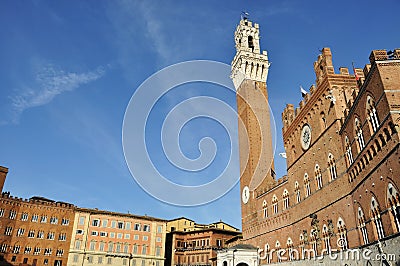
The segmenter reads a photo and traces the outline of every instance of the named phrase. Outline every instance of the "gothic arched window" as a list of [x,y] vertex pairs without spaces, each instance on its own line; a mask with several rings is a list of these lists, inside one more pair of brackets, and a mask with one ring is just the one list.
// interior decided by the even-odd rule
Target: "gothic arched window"
[[364,244],[364,245],[369,244],[368,233],[366,227],[365,220],[365,216],[360,206],[358,209],[358,222],[359,228],[361,232]]
[[328,159],[328,167],[330,175],[331,180],[335,180],[337,177],[337,172],[336,167],[335,160],[332,154],[330,153],[329,152]]
[[400,232],[400,199],[398,191],[395,188],[390,182],[388,185],[387,193],[387,197],[390,208],[390,211],[394,220],[396,226],[397,232]]
[[337,223],[338,234],[338,238],[339,238],[337,242],[338,246],[343,250],[344,250],[348,249],[348,245],[347,232],[345,224],[342,218],[340,216]]
[[283,193],[283,207],[284,211],[285,209],[289,208],[289,194],[287,189],[285,189]]
[[322,175],[321,170],[318,164],[316,164],[315,167],[315,176],[318,190],[319,189],[321,189],[323,185],[322,179]]
[[375,106],[375,103],[372,97],[368,96],[367,97],[367,103],[366,110],[367,108],[368,119],[370,123],[372,131],[373,131],[372,133],[376,132],[379,127],[379,121],[377,113]]
[[323,237],[326,253],[329,254],[331,253],[331,251],[330,236],[328,228],[326,224],[323,225],[322,234]]
[[357,140],[359,145],[359,153],[364,148],[365,144],[364,137],[363,138],[363,133],[360,122],[358,118],[355,119],[355,124]]
[[306,197],[310,196],[311,192],[309,178],[307,173],[306,172],[304,176],[305,192],[305,197]]
[[289,258],[289,262],[290,261],[294,260],[293,243],[293,242],[291,238],[289,237],[287,240],[287,250]]
[[301,200],[301,196],[300,191],[299,184],[296,180],[295,185],[295,189],[296,201],[298,204]]
[[373,196],[371,199],[371,210],[372,216],[371,220],[373,221],[377,233],[378,239],[380,239],[384,238],[384,231],[382,222],[380,214],[380,210],[379,205],[375,198]]
[[278,199],[276,195],[274,193],[272,201],[273,209],[274,214],[277,214],[278,212]]
[[351,145],[349,140],[347,136],[345,138],[346,154],[348,160],[349,166],[354,162],[353,156],[352,153]]
[[266,218],[268,217],[267,203],[265,199],[263,202],[263,217]]

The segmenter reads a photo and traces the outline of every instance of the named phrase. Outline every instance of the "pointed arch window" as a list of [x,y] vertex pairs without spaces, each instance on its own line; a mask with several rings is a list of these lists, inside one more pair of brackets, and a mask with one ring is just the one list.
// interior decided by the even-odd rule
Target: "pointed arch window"
[[313,257],[317,257],[318,255],[318,250],[317,237],[318,233],[316,229],[311,229],[310,234],[310,242],[312,249],[313,252],[312,252]]
[[333,156],[331,153],[329,153],[328,158],[328,167],[331,179],[331,180],[335,180],[337,177],[337,171],[334,157]]
[[330,240],[330,236],[328,228],[326,224],[323,225],[322,233],[325,247],[324,247],[326,254],[331,254],[331,247]]
[[289,260],[289,261],[293,261],[294,259],[293,243],[292,239],[289,237],[287,240],[287,249]]
[[[281,246],[279,241],[276,241],[275,247],[277,251],[281,250]],[[278,256],[278,262],[281,262],[282,260],[281,256]]]
[[351,145],[347,136],[345,138],[346,151],[346,155],[348,160],[349,166],[354,162],[354,161],[352,153]]
[[395,188],[390,182],[388,185],[387,195],[388,201],[388,202],[390,206],[390,211],[393,218],[396,226],[397,232],[400,232],[400,199],[398,191]]
[[265,245],[265,254],[266,262],[267,264],[271,263],[270,251],[270,247],[268,243]]
[[362,235],[364,245],[365,245],[369,244],[368,233],[366,227],[365,220],[365,216],[360,206],[358,209],[358,225]]
[[319,189],[321,189],[323,185],[322,179],[322,175],[321,170],[318,164],[316,164],[315,167],[315,176],[318,190]]
[[273,209],[274,214],[277,214],[278,212],[278,199],[276,195],[274,193],[272,201]]
[[305,241],[304,236],[301,232],[299,239],[300,246],[301,258],[301,259],[305,259],[306,258],[305,249]]
[[301,200],[301,196],[300,191],[299,184],[296,180],[295,185],[295,191],[296,199],[296,203],[299,203]]
[[326,117],[324,112],[321,112],[320,115],[321,119],[320,124],[321,122],[321,131],[324,131],[326,128]]
[[355,119],[355,124],[357,139],[359,146],[359,151],[360,151],[364,148],[365,144],[364,137],[363,138],[363,133],[360,122],[358,118]]
[[265,199],[263,202],[263,217],[266,218],[268,217],[268,214],[267,203]]
[[384,231],[382,222],[380,214],[380,210],[379,205],[375,198],[373,197],[372,196],[371,202],[371,206],[372,220],[375,226],[376,231],[378,236],[378,239],[380,239],[384,238]]
[[375,103],[372,97],[368,96],[367,97],[367,107],[366,105],[368,115],[368,119],[370,122],[373,132],[373,133],[376,132],[379,127],[379,121],[377,113],[375,106]]
[[307,197],[311,195],[311,191],[310,186],[309,178],[307,173],[305,173],[304,177],[305,193],[305,197]]
[[289,194],[287,189],[285,189],[283,193],[283,208],[284,210],[289,208]]
[[337,223],[338,234],[338,238],[339,238],[337,242],[338,246],[343,250],[349,249],[348,248],[348,243],[346,226],[342,218],[340,216]]

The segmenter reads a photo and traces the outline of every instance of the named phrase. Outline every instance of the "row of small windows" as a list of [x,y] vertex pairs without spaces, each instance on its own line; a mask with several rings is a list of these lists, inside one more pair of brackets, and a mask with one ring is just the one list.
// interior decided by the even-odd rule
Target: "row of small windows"
[[[47,256],[51,256],[53,253],[53,249],[51,248],[46,248],[36,247],[32,248],[31,246],[26,246],[23,250],[20,245],[18,245],[10,246],[5,243],[3,243],[0,247],[0,252],[3,253],[10,252],[14,254],[19,254],[23,251],[23,254],[27,254],[40,255],[43,250],[43,255]],[[58,257],[62,257],[64,254],[64,250],[62,249],[57,249],[54,254]]]
[[[126,244],[121,243],[107,242],[109,243],[103,242],[91,241],[89,244],[89,250],[94,251],[108,252],[125,253],[140,254],[145,255],[147,254],[149,249],[147,245],[142,245],[140,246],[135,244],[131,246],[130,244],[124,243]],[[82,245],[82,240],[76,240],[74,245],[75,249],[81,249]],[[158,245],[155,250],[155,255],[157,256],[161,256],[162,254],[161,255],[162,248]]]
[[[37,215],[39,214],[33,214],[31,218],[31,222],[36,222],[47,223],[48,221],[48,216],[45,215],[41,216]],[[17,216],[17,212],[14,210],[10,210],[9,213],[8,218],[14,220],[15,220]],[[24,211],[21,215],[20,220],[23,221],[28,221],[29,217],[29,214],[25,212]],[[59,223],[59,219],[57,217],[53,216],[49,219],[50,224],[57,224]],[[61,221],[61,225],[69,225],[69,219],[65,218],[62,218]],[[0,209],[0,217],[4,217],[5,213],[5,211],[4,209]]]
[[[336,167],[335,160],[332,154],[328,154],[328,169],[330,176],[331,181],[335,180],[338,176]],[[323,186],[323,181],[321,169],[317,163],[315,166],[315,175],[316,185],[317,189],[321,189]],[[307,173],[305,173],[304,178],[304,182],[305,198],[311,195],[310,181]],[[285,189],[282,195],[283,199],[283,210],[288,209],[290,205],[289,204],[289,193],[287,189]],[[278,198],[274,193],[272,200],[272,209],[274,214],[277,214],[279,212],[278,203]],[[295,191],[296,203],[299,203],[301,200],[301,194],[299,184],[296,180],[295,185]],[[263,215],[266,219],[268,216],[267,202],[264,199],[263,206]]]
[[[33,238],[44,239],[46,235],[46,239],[50,240],[54,240],[56,235],[55,232],[48,232],[47,234],[42,230],[38,230],[37,232],[34,230],[30,230],[26,233],[28,238]],[[6,226],[4,230],[4,235],[11,236],[13,231],[13,227],[9,226]],[[16,235],[17,237],[21,237],[25,236],[25,229],[23,228],[18,228],[16,231]],[[66,241],[66,233],[59,233],[58,236],[58,240],[61,241]]]
[[[177,245],[176,243],[177,248],[188,248],[205,247],[209,247],[210,245],[210,240],[208,239],[197,239],[199,240],[185,241],[177,240]],[[217,239],[216,241],[216,245],[217,247],[221,247],[222,245],[222,241],[221,239]]]
[[[102,232],[94,231],[92,230],[90,233],[91,236],[96,236],[105,237],[109,236],[111,238],[115,238],[120,239],[124,238],[125,239],[129,239],[131,238],[131,234],[127,233],[123,234],[123,233],[108,232],[100,231]],[[82,235],[84,234],[84,230],[82,229],[77,229],[76,232],[77,235]],[[143,241],[148,241],[149,237],[148,235],[145,235],[141,237]],[[133,238],[135,240],[139,240],[140,235],[134,235]],[[161,237],[156,237],[156,242],[160,242],[162,241]]]
[[205,255],[203,254],[201,255],[189,255],[177,256],[177,258],[178,260],[176,265],[186,265],[190,264],[195,265],[211,265],[209,261],[209,255]]
[[[102,256],[97,256],[97,260],[96,261],[96,256],[88,255],[87,258],[87,262],[90,264],[109,264],[107,265],[120,264],[117,262],[115,262],[119,259],[109,257],[105,258]],[[137,263],[136,259],[132,259],[129,263],[127,258],[122,258],[122,265],[126,265],[139,266]],[[73,263],[77,263],[79,259],[79,255],[75,254],[73,258]],[[146,266],[146,260],[141,260],[140,262],[140,266]],[[154,265],[154,262],[152,265],[156,266],[160,266],[160,261],[156,261]],[[150,262],[149,260],[149,264],[151,264]]]
[[[111,220],[111,222],[110,227],[120,229],[131,230],[131,222],[127,222]],[[108,226],[108,220],[106,219],[101,220],[99,219],[93,219],[91,222],[91,226],[107,228]],[[146,224],[142,225],[139,223],[135,223],[133,229],[133,230],[137,231],[141,231],[150,232],[150,225]],[[81,216],[80,218],[79,216],[79,225],[84,225],[85,223],[85,217]],[[161,226],[157,226],[157,233],[162,233],[163,227]]]

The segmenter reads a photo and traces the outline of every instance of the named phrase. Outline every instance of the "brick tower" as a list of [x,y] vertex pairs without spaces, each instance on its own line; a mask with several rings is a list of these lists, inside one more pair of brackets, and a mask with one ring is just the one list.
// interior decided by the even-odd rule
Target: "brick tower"
[[274,175],[273,152],[270,119],[270,111],[268,103],[268,95],[266,86],[266,82],[268,71],[270,65],[266,51],[260,51],[259,40],[259,25],[250,21],[246,18],[242,18],[237,28],[235,34],[236,54],[232,62],[232,72],[231,77],[236,88],[239,128],[240,171],[241,171],[240,183],[242,198],[242,225],[243,233],[249,227],[256,222],[257,216],[257,210],[255,202],[255,195],[261,191],[265,191],[274,184]]

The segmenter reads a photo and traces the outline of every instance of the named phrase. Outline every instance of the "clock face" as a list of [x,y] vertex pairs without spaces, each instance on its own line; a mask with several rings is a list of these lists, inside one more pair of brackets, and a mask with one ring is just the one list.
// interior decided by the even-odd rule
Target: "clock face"
[[249,189],[246,185],[243,189],[242,194],[242,200],[245,205],[248,202],[250,194]]
[[305,124],[302,129],[301,135],[300,139],[301,143],[303,149],[306,150],[309,148],[311,141],[311,129],[309,125],[307,124]]

